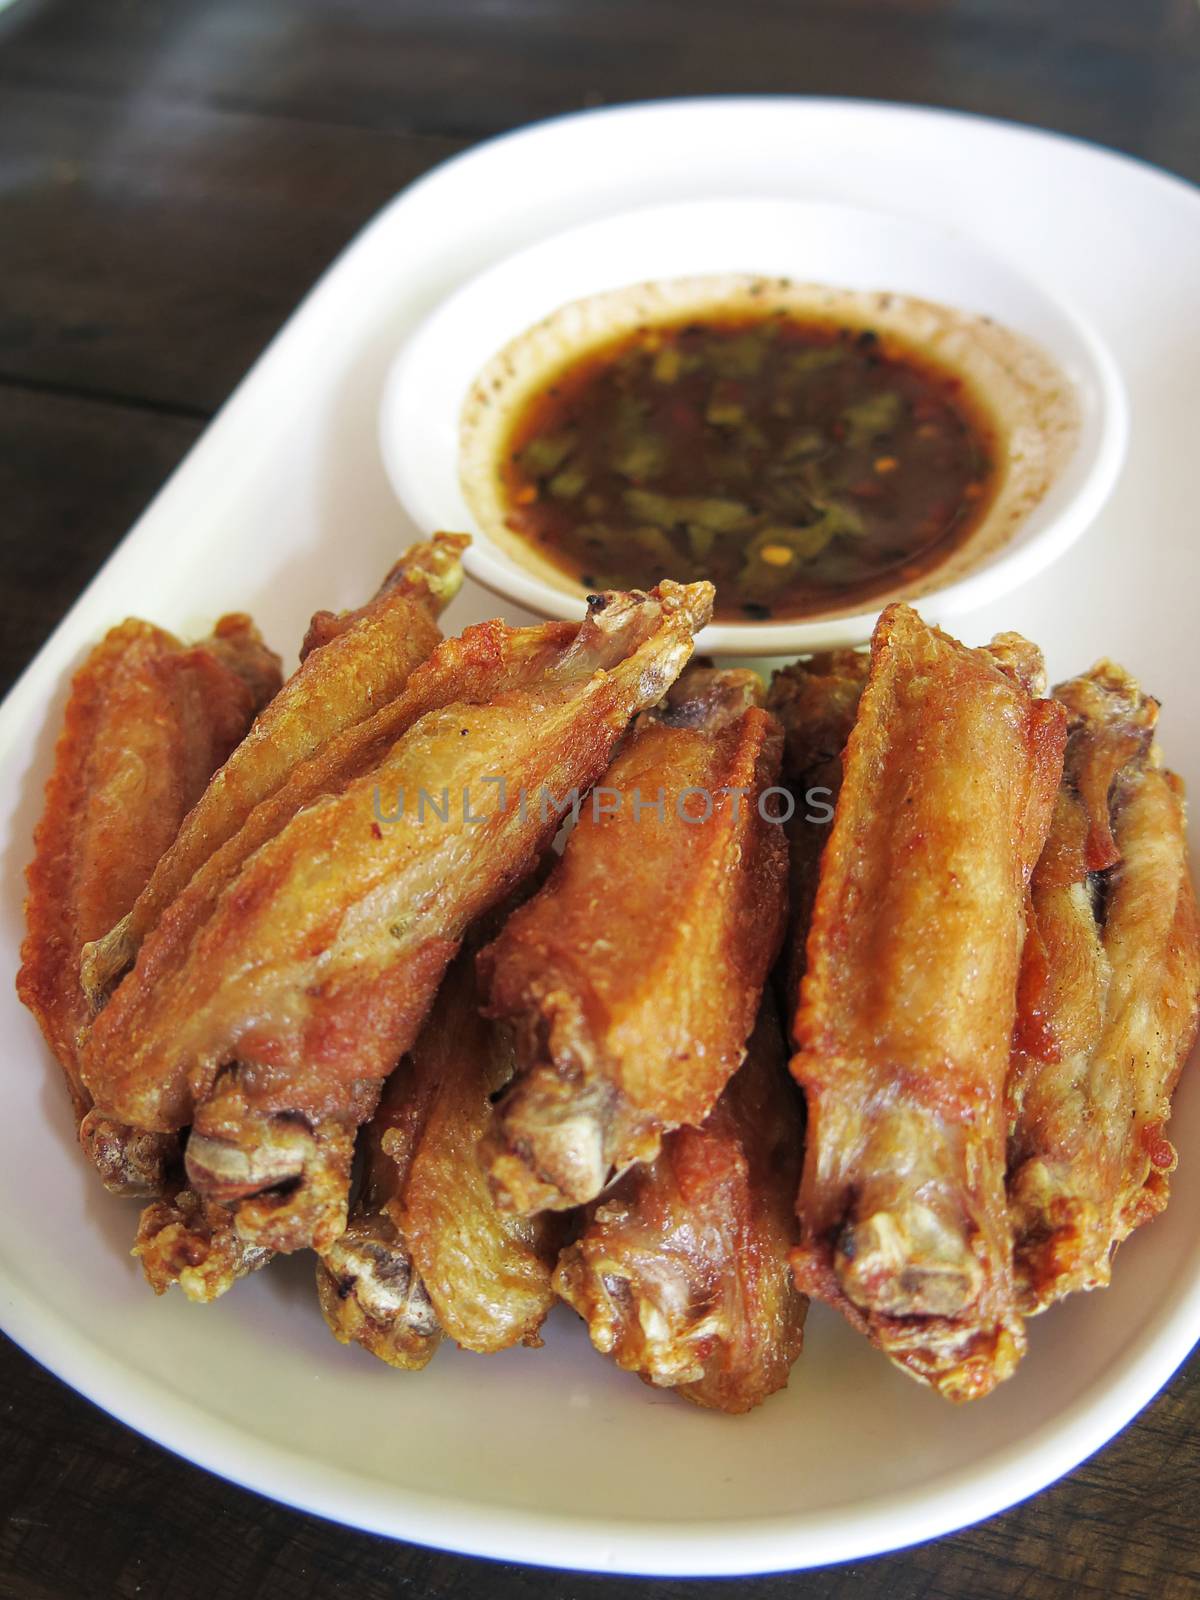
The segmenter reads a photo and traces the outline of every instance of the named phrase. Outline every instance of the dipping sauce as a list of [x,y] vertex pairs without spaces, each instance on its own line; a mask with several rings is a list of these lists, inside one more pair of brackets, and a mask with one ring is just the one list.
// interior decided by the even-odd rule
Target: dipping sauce
[[649,587],[664,577],[715,582],[717,620],[786,620],[868,604],[873,596],[922,577],[968,537],[987,510],[994,487],[995,428],[958,377],[895,338],[772,310],[758,317],[707,315],[674,325],[651,324],[591,350],[556,373],[515,415],[499,467],[507,526],[559,569],[589,589]]

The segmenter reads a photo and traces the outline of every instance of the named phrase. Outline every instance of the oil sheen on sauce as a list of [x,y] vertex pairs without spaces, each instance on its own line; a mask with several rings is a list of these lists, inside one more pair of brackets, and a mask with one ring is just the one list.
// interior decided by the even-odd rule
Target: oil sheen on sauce
[[715,582],[718,620],[788,620],[856,606],[927,575],[967,538],[985,512],[994,488],[995,429],[958,376],[893,337],[773,311],[756,317],[708,315],[672,325],[653,324],[589,350],[554,374],[514,418],[498,468],[509,527],[559,569],[589,589],[650,587],[662,577]]

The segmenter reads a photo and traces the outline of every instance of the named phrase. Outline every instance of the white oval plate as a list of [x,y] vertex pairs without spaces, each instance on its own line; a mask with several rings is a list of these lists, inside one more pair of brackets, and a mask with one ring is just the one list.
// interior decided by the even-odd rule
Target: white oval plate
[[[1091,525],[1117,480],[1126,445],[1127,412],[1120,376],[1100,337],[1076,311],[961,230],[865,207],[796,200],[718,199],[643,207],[555,234],[495,264],[448,297],[402,345],[386,382],[379,419],[383,461],[403,506],[424,531],[464,527],[477,540],[467,555],[468,572],[491,590],[548,617],[567,615],[576,595],[532,575],[485,534],[467,504],[460,481],[460,422],[466,397],[484,365],[513,339],[570,301],[647,281],[741,273],[911,296],[990,318],[1038,344],[1074,384],[1080,411],[1079,440],[1063,471],[1006,546],[975,573],[926,597],[922,607],[931,620],[944,621],[995,600],[1043,571]],[[876,610],[812,623],[714,623],[699,637],[698,648],[713,654],[782,654],[860,644],[869,637]]]
[[[941,1534],[1014,1503],[1074,1466],[1132,1418],[1184,1359],[1200,1327],[1200,1073],[1185,1076],[1172,1129],[1182,1155],[1171,1208],[1123,1248],[1114,1287],[1035,1321],[1024,1367],[994,1398],[955,1410],[898,1373],[820,1307],[788,1391],[745,1419],[705,1415],[610,1368],[567,1312],[552,1317],[545,1349],[485,1359],[443,1350],[424,1374],[405,1377],[331,1341],[315,1307],[307,1261],[280,1262],[208,1309],[150,1296],[128,1254],[134,1214],[98,1191],[75,1152],[63,1092],[32,1023],[5,982],[0,1000],[0,1324],[42,1362],[121,1419],[209,1469],[319,1514],[398,1537],[511,1560],[646,1573],[732,1574],[850,1560]],[[963,621],[969,642],[1013,626],[1044,643],[1052,672],[1064,676],[1105,651],[1130,664],[1165,702],[1162,737],[1172,762],[1200,794],[1200,683],[1193,646],[1199,575],[1194,464],[1200,390],[1200,208],[1195,191],[1135,163],[1068,141],[972,118],[858,103],[770,100],[674,103],[567,118],[482,146],[416,185],[378,216],[302,306],[0,708],[0,966],[16,971],[25,864],[70,669],[105,628],[132,610],[193,634],[230,606],[250,608],[279,647],[293,650],[314,607],[358,602],[415,530],[401,515],[379,459],[376,425],[386,367],[401,340],[448,292],[501,257],[573,224],[665,200],[764,194],[895,210],[975,236],[1094,323],[1118,363],[1134,418],[1125,470],[1096,527],[1041,579]],[[447,619],[455,627],[497,610],[493,597],[471,585]]]

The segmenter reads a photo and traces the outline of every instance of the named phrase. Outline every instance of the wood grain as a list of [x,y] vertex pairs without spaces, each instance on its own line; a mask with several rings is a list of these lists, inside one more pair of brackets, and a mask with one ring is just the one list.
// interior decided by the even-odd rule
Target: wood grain
[[[718,91],[850,94],[953,106],[1078,133],[1200,179],[1200,8],[1191,0],[676,0],[57,0],[20,0],[0,17],[0,669],[4,685],[24,664],[306,289],[374,210],[402,185],[468,141],[530,119],[593,104]],[[340,1530],[229,1486],[141,1441],[3,1343],[0,1359],[0,1593],[7,1600],[328,1600],[493,1594],[503,1600],[684,1597],[696,1586],[557,1574],[469,1561]],[[1144,1415],[1096,1458],[1032,1502],[958,1536],[868,1563],[720,1586],[744,1600],[903,1600],[1194,1595],[1200,1591],[1200,1361],[1194,1358]]]
[[111,0],[44,0],[0,55],[0,79],[214,108],[243,110],[371,128],[471,138],[589,104],[708,92],[852,94],[956,106],[1060,128],[1172,165],[1195,161],[1200,128],[1187,106],[1198,52],[1192,0],[962,0],[761,0],[733,7],[725,0],[454,0],[362,0],[345,6],[318,0],[212,0],[205,4],[113,4]]
[[[695,1583],[581,1576],[487,1563],[396,1544],[306,1517],[210,1477],[120,1427],[4,1342],[0,1349],[0,1496],[0,1593],[15,1600],[149,1600],[392,1600],[398,1595],[455,1600],[635,1600],[685,1600],[700,1588]],[[1137,1422],[1090,1463],[1032,1501],[971,1530],[900,1554],[825,1570],[702,1586],[702,1591],[755,1600],[970,1600],[1136,1597],[1191,1600],[1200,1588],[1200,1557],[1195,1526],[1197,1463],[1192,1437],[1200,1410],[1200,1365],[1191,1364]]]
[[105,98],[4,84],[0,44],[0,158],[25,177],[6,196],[0,239],[0,376],[116,399],[136,398],[201,419],[216,409],[319,274],[377,208],[414,178],[462,146],[455,140],[391,135],[140,99]]
[[6,690],[201,432],[202,421],[133,404],[119,405],[69,397],[0,381],[0,559],[0,693]]

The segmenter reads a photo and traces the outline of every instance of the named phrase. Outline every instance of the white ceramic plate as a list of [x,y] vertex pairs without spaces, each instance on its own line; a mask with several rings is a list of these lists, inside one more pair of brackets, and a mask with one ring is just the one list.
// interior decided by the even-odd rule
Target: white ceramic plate
[[[565,230],[507,257],[449,296],[405,341],[385,384],[379,424],[384,463],[404,507],[422,529],[465,528],[476,537],[466,561],[470,574],[493,591],[548,617],[567,615],[575,595],[522,569],[482,528],[468,507],[460,482],[460,422],[465,400],[482,367],[510,341],[568,302],[608,290],[656,280],[743,273],[913,296],[991,319],[1035,342],[1073,383],[1080,410],[1080,437],[1065,468],[1007,545],[971,575],[926,597],[922,608],[932,621],[948,621],[1001,597],[1044,570],[1090,526],[1113,488],[1123,458],[1128,430],[1125,398],[1115,364],[1095,331],[1077,311],[960,229],[865,207],[796,200],[716,199],[644,207]],[[860,644],[870,636],[876,610],[812,623],[714,623],[700,635],[697,648],[714,654],[781,654]]]
[[[7,981],[0,996],[0,1324],[41,1361],[119,1417],[194,1461],[273,1496],[366,1529],[511,1560],[650,1573],[738,1573],[843,1561],[938,1535],[1014,1503],[1074,1466],[1132,1418],[1185,1357],[1200,1327],[1200,1074],[1185,1075],[1172,1128],[1182,1156],[1171,1209],[1123,1248],[1114,1287],[1037,1320],[1023,1369],[993,1398],[956,1410],[911,1383],[819,1307],[788,1391],[742,1420],[704,1414],[617,1372],[591,1351],[570,1313],[552,1317],[545,1349],[485,1359],[443,1350],[424,1374],[405,1378],[330,1340],[314,1304],[308,1262],[282,1262],[207,1309],[151,1297],[127,1254],[134,1213],[98,1191],[75,1154],[63,1091]],[[1120,483],[1095,528],[1042,578],[964,621],[971,642],[1013,626],[1044,642],[1054,674],[1078,669],[1104,650],[1129,663],[1166,702],[1161,731],[1172,761],[1200,794],[1200,681],[1193,652],[1200,558],[1196,529],[1195,457],[1200,389],[1200,203],[1195,192],[1142,166],[1075,143],[967,117],[838,101],[681,102],[568,118],[491,143],[444,167],[385,209],[307,300],[0,708],[0,966],[16,970],[24,867],[70,668],[105,628],[131,610],[195,632],[230,605],[251,608],[279,647],[294,647],[314,606],[354,604],[410,536],[379,461],[376,423],[386,365],[407,331],[454,287],[502,256],[572,224],[664,200],[763,193],[888,209],[971,233],[1093,321],[1116,358],[1132,406],[1130,449]],[[472,588],[450,613],[453,626],[494,611],[492,597]]]

